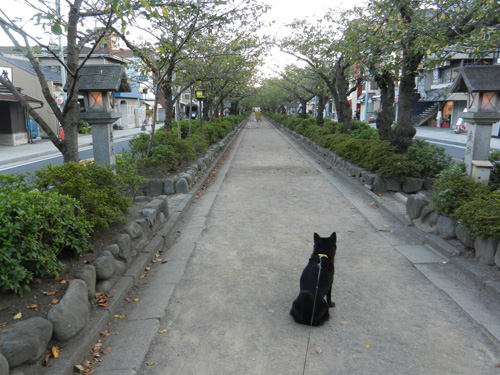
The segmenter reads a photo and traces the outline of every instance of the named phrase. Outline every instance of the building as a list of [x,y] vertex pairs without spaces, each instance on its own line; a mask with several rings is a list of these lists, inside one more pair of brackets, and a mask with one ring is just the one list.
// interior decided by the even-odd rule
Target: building
[[[4,74],[20,91],[26,100],[32,104],[39,114],[56,134],[58,130],[58,122],[47,103],[42,92],[42,88],[37,76],[28,59],[15,51],[10,46],[10,50],[0,50],[0,73]],[[35,136],[44,136],[43,132],[18,102],[13,95],[0,85],[0,145],[14,146],[31,142]],[[62,87],[60,74],[42,66],[42,71],[47,81],[49,90],[55,98],[62,97]]]

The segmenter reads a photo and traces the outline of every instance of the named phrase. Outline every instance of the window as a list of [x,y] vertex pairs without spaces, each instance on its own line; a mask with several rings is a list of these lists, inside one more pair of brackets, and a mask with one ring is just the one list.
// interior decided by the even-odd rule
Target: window
[[135,111],[135,107],[132,105],[127,105],[127,115],[129,116],[133,116]]

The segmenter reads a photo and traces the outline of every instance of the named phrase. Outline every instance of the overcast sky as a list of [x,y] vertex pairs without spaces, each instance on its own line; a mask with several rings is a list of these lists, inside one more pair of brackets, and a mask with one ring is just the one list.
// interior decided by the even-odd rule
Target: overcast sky
[[[296,19],[308,19],[312,21],[322,17],[326,10],[331,7],[338,9],[347,9],[357,4],[362,4],[365,0],[265,0],[261,0],[272,7],[262,19],[266,25],[262,33],[273,35],[279,35],[283,33],[285,29],[284,25],[290,23]],[[269,75],[275,68],[279,69],[296,60],[291,57],[281,52],[275,47],[265,58],[266,62],[264,70]],[[16,0],[2,0],[2,10],[11,17],[21,16],[25,16],[30,13],[30,9],[23,6]],[[0,45],[5,46],[13,45],[0,29]]]

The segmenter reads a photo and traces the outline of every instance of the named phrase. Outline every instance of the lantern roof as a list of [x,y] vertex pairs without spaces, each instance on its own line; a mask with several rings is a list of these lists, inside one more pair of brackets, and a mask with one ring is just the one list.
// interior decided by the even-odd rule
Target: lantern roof
[[460,72],[455,81],[450,88],[450,92],[500,92],[500,65],[481,65],[479,66],[466,66],[462,67]]
[[79,92],[100,91],[127,92],[131,92],[131,88],[128,82],[128,78],[125,66],[118,64],[89,64],[82,66],[79,72]]

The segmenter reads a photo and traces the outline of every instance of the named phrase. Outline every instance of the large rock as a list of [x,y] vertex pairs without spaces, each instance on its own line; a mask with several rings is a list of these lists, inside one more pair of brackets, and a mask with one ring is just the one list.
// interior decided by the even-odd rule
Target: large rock
[[376,176],[373,183],[371,187],[372,192],[373,192],[376,194],[382,194],[387,192],[385,182],[381,177],[377,176]]
[[494,262],[497,267],[500,267],[500,242],[497,247],[497,249],[495,255]]
[[363,183],[367,184],[368,185],[373,185],[373,183],[376,177],[376,174],[373,173],[368,171],[362,171],[361,175],[362,177]]
[[[132,250],[132,242],[131,238],[128,234],[124,233],[115,236],[112,240],[112,244],[115,244],[119,246],[120,250],[120,257],[117,259],[122,259],[127,261],[128,263],[134,254]],[[138,221],[135,222],[140,225],[143,230],[143,234],[145,229],[144,229]]]
[[0,334],[0,352],[7,360],[10,368],[15,367],[25,363],[33,362],[37,360],[46,352],[47,346],[52,336],[53,330],[53,325],[47,320],[40,317],[35,317],[4,328]]
[[169,212],[167,198],[164,194],[163,196],[159,196],[150,202],[145,205],[143,209],[147,209],[149,208],[156,209],[157,213],[163,212],[166,218],[167,216],[168,218]]
[[448,217],[443,216],[439,216],[437,223],[437,227],[439,235],[444,239],[451,239],[456,238],[456,230],[457,224],[456,220],[453,219]]
[[384,180],[387,191],[394,191],[398,192],[401,191],[401,182],[395,177],[391,178],[389,178]]
[[429,204],[429,201],[422,197],[418,195],[411,195],[413,196],[409,196],[406,202],[406,211],[409,218],[413,220],[421,216],[422,210],[423,208]]
[[105,249],[98,258],[94,260],[93,264],[95,268],[96,272],[96,278],[99,280],[106,280],[112,277],[115,271],[115,258],[111,252]]
[[188,181],[184,178],[178,178],[175,182],[175,189],[176,193],[186,194],[189,193],[189,188]]
[[480,262],[487,265],[493,265],[494,263],[497,248],[499,244],[499,240],[495,240],[490,238],[486,239],[479,237],[477,237],[474,242],[474,247],[476,255]]
[[0,355],[0,375],[8,375],[9,373],[9,364],[6,358],[1,354]]
[[95,296],[96,290],[96,270],[94,266],[86,264],[78,271],[75,277],[82,280],[86,283],[88,292],[88,296],[89,300],[93,300]]
[[474,238],[472,238],[467,227],[463,224],[459,224],[456,229],[456,236],[460,242],[469,248],[473,248],[474,246]]
[[[166,195],[175,194],[175,182],[173,179],[169,178],[168,178],[164,180],[164,187],[163,194],[168,194]],[[199,164],[201,165],[205,165],[201,162]]]
[[86,325],[89,319],[90,311],[90,305],[88,299],[88,292],[86,284],[83,280],[75,279],[70,282],[68,289],[65,294],[58,304],[52,307],[49,311],[47,318],[52,324],[54,337],[58,340],[62,342],[69,340],[81,331]]
[[132,240],[139,238],[143,236],[143,232],[141,227],[136,222],[130,221],[122,230],[122,232],[128,234]]
[[423,185],[423,183],[422,179],[417,178],[413,178],[409,177],[402,185],[402,191],[406,193],[415,193],[421,190]]
[[163,180],[161,179],[154,178],[148,180],[147,185],[146,191],[148,196],[153,197],[160,195],[163,193]]

